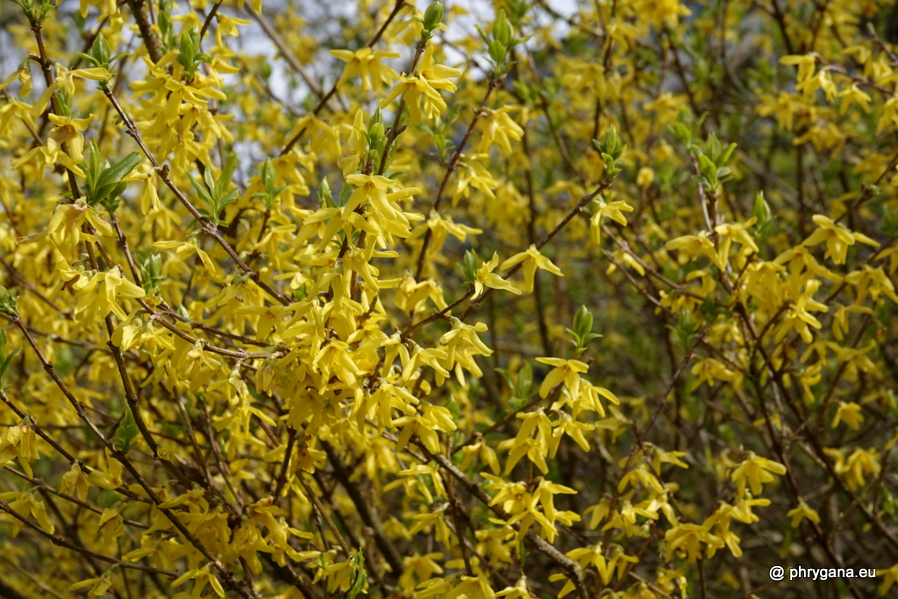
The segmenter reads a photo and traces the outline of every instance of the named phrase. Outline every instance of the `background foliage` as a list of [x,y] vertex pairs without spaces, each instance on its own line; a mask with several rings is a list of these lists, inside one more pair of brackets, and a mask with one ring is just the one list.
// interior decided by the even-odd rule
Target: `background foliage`
[[[385,597],[475,599],[546,597],[866,597],[894,593],[898,581],[896,347],[898,57],[895,8],[878,0],[720,0],[607,0],[554,7],[543,0],[503,0],[469,15],[461,5],[418,7],[404,2],[269,6],[223,2],[1,0],[6,72],[0,74],[0,317],[0,595],[7,597]],[[826,569],[816,580],[789,579],[788,568]],[[770,580],[773,565],[786,567],[786,581]]]

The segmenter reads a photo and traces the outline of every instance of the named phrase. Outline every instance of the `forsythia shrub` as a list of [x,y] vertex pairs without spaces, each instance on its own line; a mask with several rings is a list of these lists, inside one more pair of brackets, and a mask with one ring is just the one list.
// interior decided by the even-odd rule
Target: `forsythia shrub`
[[881,0],[721,0],[601,0],[577,4],[516,0],[418,7],[403,0],[265,6],[259,0],[82,2],[3,0],[4,64],[19,65],[0,76],[0,316],[0,597],[199,597],[525,599],[532,597],[625,598],[873,597],[898,589],[898,479],[896,473],[898,350],[895,273],[898,268],[898,63],[892,5]]

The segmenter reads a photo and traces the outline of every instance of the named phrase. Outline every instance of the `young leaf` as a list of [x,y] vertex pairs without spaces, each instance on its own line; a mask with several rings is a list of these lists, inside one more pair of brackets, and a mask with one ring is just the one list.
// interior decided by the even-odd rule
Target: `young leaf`
[[132,152],[126,157],[103,171],[98,178],[94,188],[92,188],[92,194],[95,200],[99,201],[109,194],[114,188],[125,177],[141,162],[142,156],[137,152]]

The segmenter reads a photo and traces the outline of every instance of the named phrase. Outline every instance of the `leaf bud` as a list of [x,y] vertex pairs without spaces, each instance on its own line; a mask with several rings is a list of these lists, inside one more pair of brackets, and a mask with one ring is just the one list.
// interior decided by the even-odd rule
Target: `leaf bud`
[[511,26],[508,21],[504,9],[501,9],[493,29],[493,36],[495,40],[500,43],[503,47],[507,48],[511,42],[513,33]]
[[425,11],[423,21],[423,28],[428,34],[441,25],[444,14],[444,7],[443,3],[439,1],[435,1],[430,4]]
[[770,220],[771,216],[770,208],[765,199],[763,192],[758,192],[754,201],[752,209],[752,217],[754,217],[759,226],[762,226]]
[[374,142],[374,140],[378,140],[384,137],[385,131],[384,127],[382,123],[374,123],[369,127],[368,134],[370,139]]

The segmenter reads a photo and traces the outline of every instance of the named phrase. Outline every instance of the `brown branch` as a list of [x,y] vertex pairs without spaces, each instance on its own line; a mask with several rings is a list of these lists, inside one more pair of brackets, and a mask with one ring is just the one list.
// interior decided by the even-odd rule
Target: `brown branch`
[[336,478],[347,492],[356,508],[360,517],[366,526],[372,529],[375,542],[396,577],[405,570],[401,555],[386,533],[379,515],[364,497],[359,489],[350,479],[350,475],[334,448],[325,442],[321,444],[327,454]]
[[95,559],[106,562],[118,567],[136,570],[163,575],[171,579],[178,578],[182,574],[176,571],[166,570],[120,560],[97,553],[75,544],[63,538],[44,531],[42,528],[14,510],[4,501],[0,499],[0,509],[51,541],[55,545],[80,553],[91,559]]
[[163,55],[163,48],[161,42],[152,27],[146,9],[146,0],[125,0],[131,10],[134,17],[148,54],[150,58],[154,63],[158,63]]

